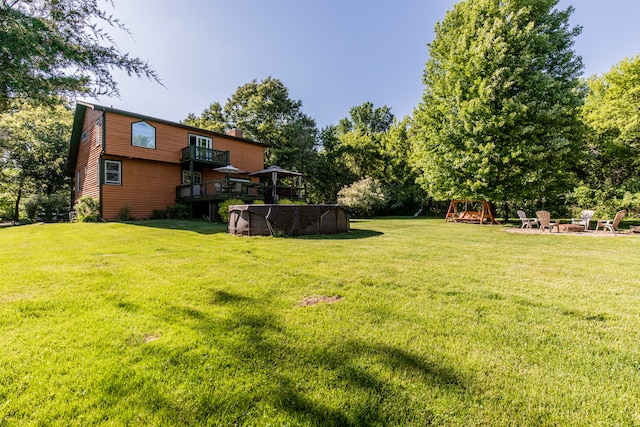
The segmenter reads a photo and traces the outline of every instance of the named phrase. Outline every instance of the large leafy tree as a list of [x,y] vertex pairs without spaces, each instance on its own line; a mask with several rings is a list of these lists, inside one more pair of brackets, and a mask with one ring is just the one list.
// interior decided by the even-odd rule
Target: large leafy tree
[[336,129],[339,141],[339,145],[334,149],[340,153],[340,159],[352,172],[357,179],[368,177],[380,179],[384,177],[385,167],[385,152],[383,144],[383,137],[394,121],[394,116],[391,112],[391,108],[385,105],[377,108],[370,102],[366,102],[360,105],[352,107],[348,117],[341,119]]
[[310,162],[310,157],[315,156],[316,125],[314,120],[302,112],[302,101],[290,99],[288,88],[278,79],[268,77],[261,81],[254,80],[238,88],[234,94],[229,98],[224,106],[217,102],[213,103],[198,116],[191,114],[182,122],[186,124],[216,131],[221,131],[237,128],[243,131],[243,136],[268,144],[265,153],[265,163],[298,170],[304,173]]
[[599,77],[595,76],[588,80],[589,89],[582,112],[582,117],[589,130],[588,145],[592,154],[592,161],[589,168],[590,186],[602,188],[606,186],[620,187],[635,192],[640,191],[640,56],[624,59],[607,73]]
[[126,27],[116,18],[106,12],[100,5],[101,0],[0,0],[0,111],[6,110],[14,98],[26,98],[32,101],[56,103],[57,96],[82,93],[93,96],[118,93],[117,84],[112,75],[113,69],[120,69],[135,75],[159,81],[156,72],[143,60],[120,51],[103,27],[114,27],[127,31]]
[[0,114],[0,159],[1,173],[0,180],[5,192],[12,195],[14,203],[14,221],[18,222],[19,208],[22,197],[26,194],[41,194],[50,195],[54,193],[67,191],[69,183],[63,171],[73,119],[73,112],[59,100],[57,105],[49,106],[37,106],[25,103],[21,104],[17,110]]
[[572,176],[570,172],[579,152],[580,127],[577,114],[583,98],[579,77],[582,67],[581,58],[572,51],[573,38],[581,32],[579,27],[570,28],[568,22],[573,9],[557,10],[557,0],[468,0],[457,3],[436,26],[423,78],[425,89],[422,102],[414,113],[414,164],[422,170],[421,181],[425,189],[435,198],[474,198],[502,202],[507,209],[509,202],[520,203],[526,200],[552,199],[569,188]]

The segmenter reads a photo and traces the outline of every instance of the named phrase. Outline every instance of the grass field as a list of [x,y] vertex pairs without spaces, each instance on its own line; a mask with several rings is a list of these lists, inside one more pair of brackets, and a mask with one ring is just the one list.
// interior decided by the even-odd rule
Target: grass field
[[[639,426],[640,417],[640,237],[596,237],[505,233],[503,227],[444,224],[442,220],[388,218],[353,221],[351,234],[302,238],[236,237],[225,234],[225,226],[193,221],[151,221],[132,223],[38,225],[0,228],[0,426],[46,425],[160,425],[423,426]],[[340,297],[339,301],[309,305],[310,297]]]

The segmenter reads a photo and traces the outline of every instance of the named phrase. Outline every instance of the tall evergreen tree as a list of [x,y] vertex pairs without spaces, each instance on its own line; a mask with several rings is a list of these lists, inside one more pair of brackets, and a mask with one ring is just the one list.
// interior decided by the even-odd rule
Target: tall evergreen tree
[[159,82],[156,72],[144,61],[119,50],[103,26],[115,27],[128,31],[120,21],[101,8],[98,0],[0,0],[0,112],[9,108],[10,102],[17,98],[25,98],[35,102],[48,102],[55,104],[59,95],[72,95],[83,93],[93,96],[118,93],[118,87],[112,75],[113,69],[118,69]]
[[422,102],[414,113],[414,164],[422,170],[421,182],[429,194],[439,199],[456,198],[485,199],[505,204],[535,199],[554,198],[569,188],[572,177],[571,166],[579,152],[580,127],[577,113],[584,97],[579,78],[583,61],[572,51],[573,40],[581,31],[580,27],[569,28],[568,20],[574,9],[557,10],[557,0],[468,0],[457,3],[435,27],[435,40],[429,45],[430,51],[423,78],[425,89]]

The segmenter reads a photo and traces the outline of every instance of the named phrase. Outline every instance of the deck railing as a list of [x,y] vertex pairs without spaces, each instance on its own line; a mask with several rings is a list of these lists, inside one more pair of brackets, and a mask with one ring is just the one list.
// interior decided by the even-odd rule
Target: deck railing
[[216,150],[212,149],[193,146],[189,146],[182,149],[182,161],[194,160],[213,163],[223,165],[229,164],[229,151]]
[[178,186],[176,190],[176,200],[181,201],[207,200],[218,199],[238,198],[244,200],[259,199],[263,197],[263,187],[259,184],[243,180],[232,180],[220,180],[208,181],[197,184],[186,184]]

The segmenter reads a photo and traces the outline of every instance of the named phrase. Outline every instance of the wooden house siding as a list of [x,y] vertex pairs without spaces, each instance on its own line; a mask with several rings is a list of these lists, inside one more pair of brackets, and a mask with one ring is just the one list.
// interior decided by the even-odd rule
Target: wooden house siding
[[113,156],[106,156],[105,159],[121,161],[121,185],[103,184],[102,193],[102,217],[106,220],[119,220],[122,209],[129,206],[130,210],[129,215],[136,219],[152,217],[154,209],[164,209],[168,206],[175,204],[176,186],[180,185],[180,165],[139,159],[118,158]]
[[142,119],[107,112],[106,145],[105,154],[174,163],[179,163],[181,159],[181,149],[188,146],[188,138],[187,134],[184,130],[167,125],[147,120],[143,120],[156,129],[156,145],[155,149],[140,147],[132,145],[132,124],[143,121]]
[[[191,159],[183,160],[181,151],[189,145],[189,135],[193,134],[212,138],[212,149],[229,152],[229,162],[234,166],[247,172],[264,169],[264,145],[233,135],[225,135],[106,107],[78,102],[70,147],[70,164],[65,167],[65,173],[74,175],[74,182],[80,171],[82,187],[75,191],[75,199],[87,195],[100,199],[102,217],[107,220],[119,220],[123,208],[130,206],[129,215],[137,219],[150,218],[154,209],[163,209],[176,203],[176,188],[182,184],[182,169],[201,172],[203,181],[220,180],[226,176],[213,170],[216,164]],[[155,128],[155,149],[132,146],[132,124],[144,121]],[[105,183],[105,160],[121,161],[121,181],[119,185]],[[251,181],[258,182],[258,177],[251,177]],[[82,142],[82,137],[86,132],[86,139]],[[248,175],[242,175],[248,180]]]
[[[82,196],[90,196],[95,198],[99,198],[100,194],[98,171],[98,163],[100,160],[102,145],[102,122],[103,112],[87,109],[82,128],[82,134],[87,136],[85,140],[80,142],[74,176],[75,200]],[[79,189],[77,183],[79,173],[80,175],[81,184]],[[96,126],[96,120],[99,120],[100,126]]]

